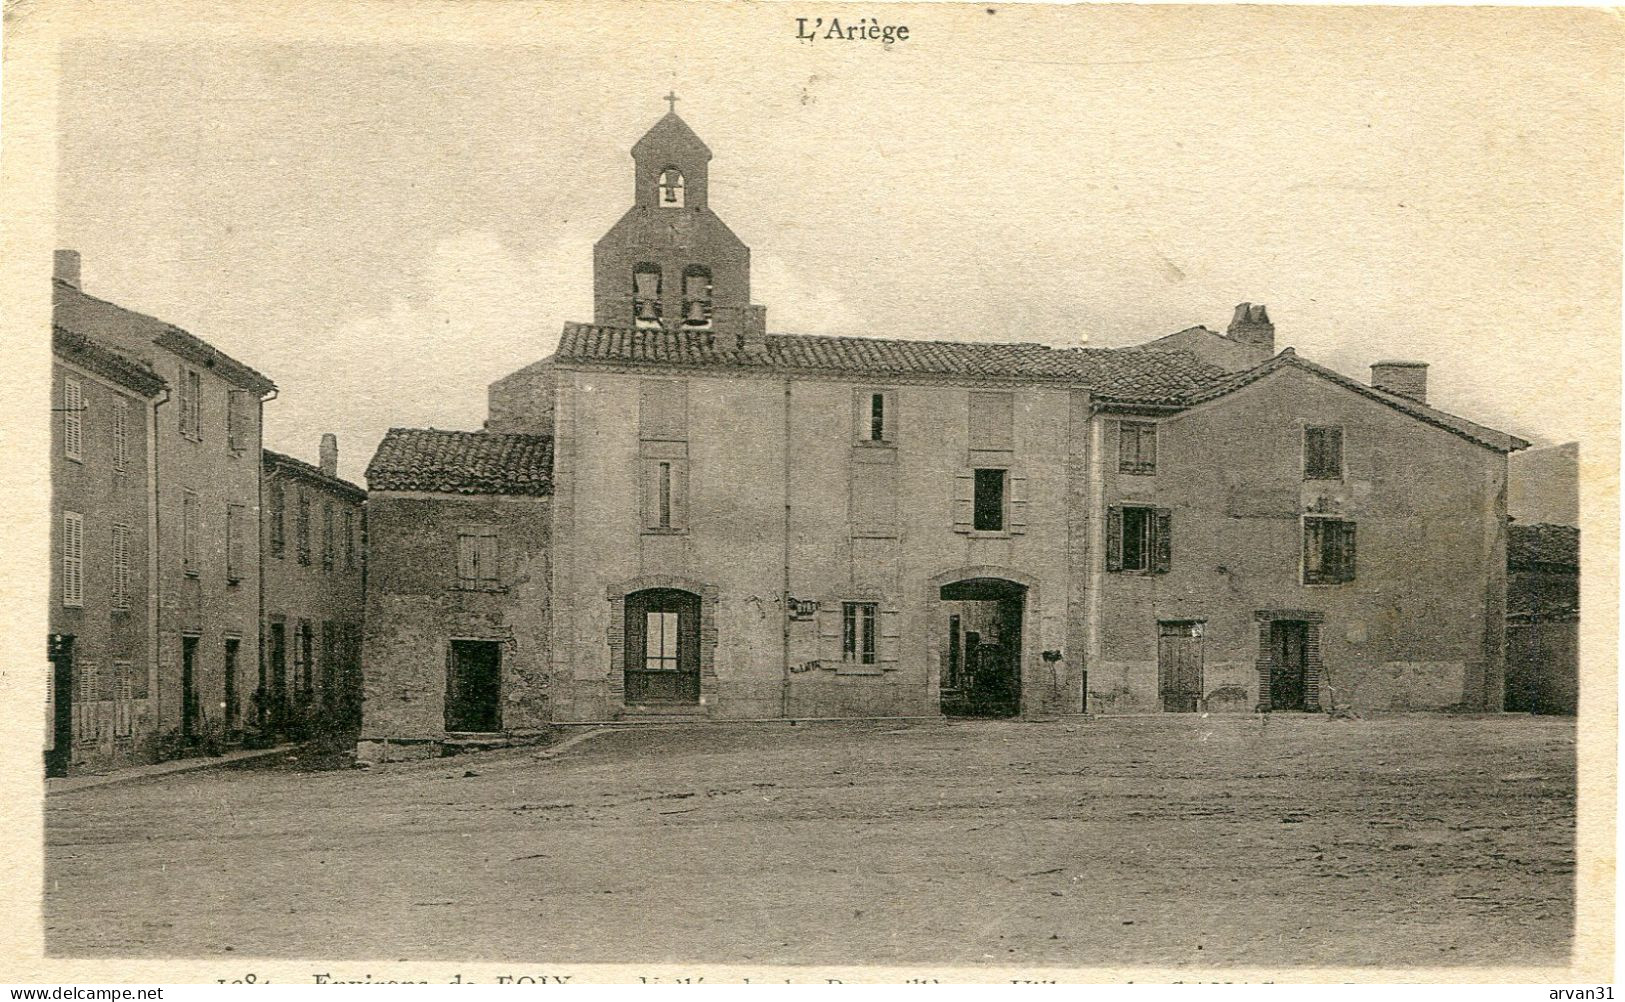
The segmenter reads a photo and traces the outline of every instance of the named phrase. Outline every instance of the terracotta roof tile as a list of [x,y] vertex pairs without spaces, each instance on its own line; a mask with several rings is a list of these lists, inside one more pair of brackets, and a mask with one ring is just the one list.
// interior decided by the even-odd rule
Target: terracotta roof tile
[[369,489],[376,491],[418,491],[458,494],[494,494],[551,496],[553,439],[547,436],[425,429],[390,428],[365,471]]
[[1116,396],[1170,401],[1224,376],[1224,371],[1183,352],[1161,352],[1139,348],[1054,348],[1034,343],[956,342],[775,334],[765,335],[763,352],[751,353],[740,350],[737,338],[705,332],[674,332],[567,323],[555,358],[569,362],[784,371],[800,373],[848,374],[869,378],[904,376],[1032,379],[1077,383]]

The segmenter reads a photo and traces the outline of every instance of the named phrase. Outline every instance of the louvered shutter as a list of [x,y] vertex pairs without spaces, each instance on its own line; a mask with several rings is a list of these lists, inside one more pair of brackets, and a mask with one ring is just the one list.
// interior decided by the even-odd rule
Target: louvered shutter
[[245,569],[244,536],[245,508],[240,505],[227,505],[227,578],[231,581],[241,580]]
[[1309,519],[1303,522],[1303,580],[1305,584],[1316,584],[1321,582],[1320,566],[1321,560],[1319,520]]
[[1340,581],[1354,581],[1356,575],[1356,524],[1352,522],[1343,522],[1341,526],[1340,539],[1341,548]]
[[477,540],[471,533],[460,532],[457,537],[457,570],[459,585],[466,588],[477,586],[478,578]]
[[953,502],[953,528],[955,532],[968,534],[972,531],[974,512],[974,474],[970,472],[956,474]]
[[481,586],[495,587],[500,585],[500,578],[498,546],[498,538],[494,530],[480,533],[477,542],[477,565]]
[[673,459],[671,463],[671,484],[670,493],[671,527],[675,530],[687,530],[689,521],[689,473],[687,460]]
[[115,471],[123,472],[127,469],[129,453],[128,428],[128,419],[129,409],[128,402],[122,398],[115,398],[113,405],[113,467]]
[[1169,509],[1159,508],[1154,511],[1153,544],[1154,557],[1153,572],[1158,573],[1167,573],[1171,565],[1171,513]]
[[83,550],[83,517],[79,513],[65,512],[63,520],[63,571],[62,600],[65,606],[80,606],[83,602],[83,581],[82,572]]
[[1023,534],[1027,531],[1028,478],[1021,476],[1010,476],[1009,522],[1008,526],[1010,533],[1016,535]]
[[81,382],[73,379],[65,379],[63,399],[64,433],[64,450],[67,458],[82,459],[83,396]]
[[1106,513],[1106,570],[1111,571],[1121,571],[1123,562],[1122,555],[1123,515],[1122,508],[1118,506],[1109,506]]

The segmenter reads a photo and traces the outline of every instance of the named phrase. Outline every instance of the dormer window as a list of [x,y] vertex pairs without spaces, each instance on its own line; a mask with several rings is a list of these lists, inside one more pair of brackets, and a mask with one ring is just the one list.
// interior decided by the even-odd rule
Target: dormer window
[[658,206],[666,208],[680,208],[684,206],[684,179],[682,173],[674,167],[668,167],[662,171],[659,177]]
[[661,300],[662,273],[659,265],[644,263],[636,266],[634,270],[634,325],[639,328],[660,328],[662,315]]
[[683,326],[687,328],[706,329],[712,325],[712,293],[711,274],[708,268],[696,265],[687,267],[684,272]]

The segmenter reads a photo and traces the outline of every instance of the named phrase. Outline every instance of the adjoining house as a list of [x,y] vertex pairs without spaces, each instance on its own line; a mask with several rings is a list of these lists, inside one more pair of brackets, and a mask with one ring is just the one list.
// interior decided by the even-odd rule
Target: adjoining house
[[54,776],[130,762],[150,755],[157,719],[155,637],[157,593],[153,586],[157,524],[152,502],[155,406],[166,395],[165,381],[150,366],[82,333],[58,327],[53,332],[51,451],[51,561],[48,656],[52,666],[47,685],[46,772]]
[[[143,557],[135,557],[135,536],[147,541],[152,530],[146,522],[131,525],[131,560],[145,560],[146,585],[157,602],[146,615],[155,633],[155,647],[140,658],[119,656],[117,664],[93,664],[95,673],[129,670],[131,701],[143,673],[154,754],[170,754],[187,747],[216,745],[241,732],[248,690],[243,683],[259,660],[260,564],[258,523],[262,404],[276,389],[270,379],[176,326],[86,294],[80,288],[80,258],[74,251],[57,251],[53,293],[53,327],[135,361],[169,389],[155,402],[152,424],[132,413],[125,426],[145,428],[144,483],[156,521],[156,536]],[[119,681],[108,690],[81,661],[74,669],[75,683],[90,692],[120,693]],[[85,541],[101,546],[103,509],[86,510]],[[97,475],[121,477],[123,495],[135,490],[129,473],[116,474],[98,460]],[[107,608],[84,607],[82,628],[111,614]],[[135,512],[109,497],[98,499],[127,519]],[[111,573],[101,566],[84,572],[93,576]],[[86,421],[102,420],[85,411]],[[52,606],[65,604],[59,593]]]
[[1576,714],[1579,700],[1579,528],[1549,524],[1526,525],[1512,524],[1508,551],[1507,652],[1506,710],[1547,714]]
[[[373,500],[362,744],[381,756],[386,742],[442,743],[458,733],[513,733],[549,721],[725,719],[1329,708],[1499,708],[1503,700],[1507,454],[1528,443],[1428,406],[1423,363],[1378,362],[1368,385],[1280,350],[1265,306],[1242,303],[1226,335],[1195,328],[1150,346],[1115,349],[1053,348],[1038,344],[767,334],[763,307],[750,303],[749,251],[709,207],[709,150],[676,114],[667,114],[633,148],[636,202],[595,248],[595,321],[566,325],[556,352],[492,384],[484,432],[392,431],[367,472]],[[467,585],[465,547],[496,574],[485,587]]]
[[257,683],[251,693],[253,726],[264,734],[307,734],[317,730],[342,731],[360,724],[360,665],[366,570],[365,519],[366,491],[337,476],[338,442],[332,433],[321,438],[318,466],[269,450],[263,450],[263,505],[262,532],[264,616],[263,653]]

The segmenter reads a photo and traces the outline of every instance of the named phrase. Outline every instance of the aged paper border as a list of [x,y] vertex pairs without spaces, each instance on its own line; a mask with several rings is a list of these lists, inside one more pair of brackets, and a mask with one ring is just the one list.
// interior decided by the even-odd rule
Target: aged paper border
[[[1572,430],[1582,438],[1583,617],[1576,935],[1569,968],[1289,968],[1281,969],[1189,968],[745,968],[696,962],[675,967],[574,965],[565,958],[539,957],[494,964],[260,960],[249,956],[210,960],[81,960],[44,957],[41,907],[43,782],[38,761],[44,686],[48,551],[48,429],[40,416],[49,410],[49,277],[54,224],[57,46],[65,39],[98,37],[125,43],[183,38],[191,42],[447,43],[500,46],[517,37],[536,41],[542,17],[566,18],[580,30],[623,30],[632,3],[598,0],[542,10],[542,4],[406,3],[318,0],[220,8],[193,0],[171,3],[14,0],[6,5],[0,175],[6,207],[0,257],[0,309],[7,331],[0,401],[7,476],[0,483],[7,514],[0,546],[0,707],[0,797],[5,801],[0,981],[103,983],[206,983],[252,971],[275,983],[308,983],[312,969],[341,976],[446,981],[454,974],[484,982],[500,974],[571,973],[578,983],[634,981],[640,976],[705,977],[709,981],[766,980],[895,982],[915,977],[980,983],[1042,976],[1066,981],[1523,982],[1609,981],[1613,976],[1617,723],[1619,330],[1597,331],[1583,348],[1599,359],[1594,383],[1560,391],[1586,397],[1591,423]],[[707,42],[738,46],[743,58],[772,58],[763,42],[782,40],[788,20],[835,4],[727,3],[731,36]],[[975,26],[946,5],[884,4],[883,13],[957,34],[956,44],[975,45]],[[1618,13],[1605,9],[1552,9],[1545,13],[1621,52]],[[639,3],[640,16],[673,17],[676,4]],[[1477,45],[1517,45],[1517,40],[1486,32]],[[846,5],[844,15],[873,14],[877,5]],[[1619,105],[1620,75],[1601,82]],[[1619,123],[1598,141],[1620,147]],[[1182,8],[1165,8],[1174,31]],[[1070,16],[1052,8],[1040,16]]]

